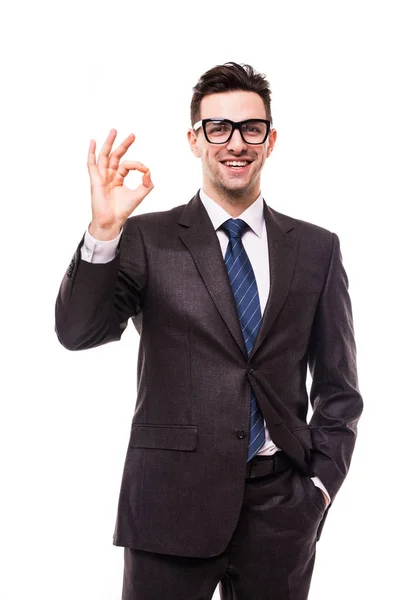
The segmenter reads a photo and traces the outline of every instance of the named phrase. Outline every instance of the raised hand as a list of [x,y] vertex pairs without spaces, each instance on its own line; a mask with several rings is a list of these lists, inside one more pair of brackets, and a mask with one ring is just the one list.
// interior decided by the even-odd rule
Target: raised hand
[[[90,140],[87,163],[91,186],[92,220],[88,231],[98,240],[109,240],[117,237],[123,225],[129,216],[153,188],[149,169],[139,162],[131,161],[124,161],[120,163],[121,159],[135,140],[134,134],[130,134],[115,150],[111,151],[118,132],[112,128],[100,152],[96,163],[96,140]],[[132,170],[137,170],[143,173],[142,182],[134,191],[124,185],[124,179]]]

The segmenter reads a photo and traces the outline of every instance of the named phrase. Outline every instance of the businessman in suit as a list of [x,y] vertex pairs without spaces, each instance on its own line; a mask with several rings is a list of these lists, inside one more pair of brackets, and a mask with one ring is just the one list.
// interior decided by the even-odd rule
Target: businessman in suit
[[[189,146],[202,165],[203,184],[191,201],[168,211],[129,216],[153,188],[149,169],[136,161],[120,161],[135,139],[132,134],[113,150],[117,132],[112,129],[96,159],[96,143],[91,139],[88,156],[93,218],[63,279],[56,304],[56,330],[61,343],[71,351],[119,340],[131,317],[140,335],[137,377],[137,398],[124,469],[113,543],[124,548],[123,600],[210,600],[218,584],[223,600],[305,600],[308,595],[317,541],[329,509],[349,469],[362,402],[357,383],[355,347],[350,299],[337,236],[321,227],[286,216],[268,206],[261,195],[260,177],[263,166],[274,147],[277,133],[272,125],[269,83],[249,65],[226,63],[206,71],[193,89]],[[124,179],[131,170],[142,171],[142,184],[134,191],[124,186]],[[309,396],[306,387],[307,367],[313,378]],[[310,401],[314,412],[308,424],[306,418]]]

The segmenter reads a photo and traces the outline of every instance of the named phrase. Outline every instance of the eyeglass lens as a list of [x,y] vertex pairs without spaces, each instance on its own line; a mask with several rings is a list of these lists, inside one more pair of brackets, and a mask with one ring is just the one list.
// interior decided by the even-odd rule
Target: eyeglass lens
[[[211,143],[224,143],[229,139],[232,129],[232,124],[223,120],[219,121],[206,122],[206,135]],[[263,143],[267,132],[267,124],[256,120],[250,121],[241,125],[241,131],[245,141],[251,144]]]

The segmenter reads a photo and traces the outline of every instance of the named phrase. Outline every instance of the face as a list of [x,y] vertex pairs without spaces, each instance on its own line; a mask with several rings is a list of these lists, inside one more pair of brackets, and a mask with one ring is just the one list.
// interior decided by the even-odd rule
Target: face
[[[191,129],[188,133],[189,143],[194,154],[201,159],[203,174],[203,187],[206,193],[212,197],[218,196],[233,201],[245,197],[254,201],[260,192],[260,174],[266,159],[272,151],[276,138],[276,132],[272,129],[266,141],[262,144],[255,145],[244,142],[238,129],[235,130],[230,140],[224,144],[212,144],[206,141],[202,127],[195,132]],[[245,91],[233,91],[208,95],[203,98],[200,107],[200,119],[211,118],[225,118],[236,122],[255,118],[266,119],[266,112],[262,98],[257,93]],[[229,161],[240,161],[240,166],[229,165]]]

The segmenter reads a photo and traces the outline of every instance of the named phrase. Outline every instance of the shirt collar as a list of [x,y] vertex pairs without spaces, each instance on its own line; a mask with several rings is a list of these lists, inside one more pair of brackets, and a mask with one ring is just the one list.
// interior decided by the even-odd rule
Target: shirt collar
[[[256,235],[261,238],[264,224],[264,203],[261,192],[257,199],[241,214],[236,218],[239,218],[246,222]],[[203,189],[200,189],[200,198],[207,212],[215,230],[219,229],[226,220],[232,218],[230,214],[206,194]]]

